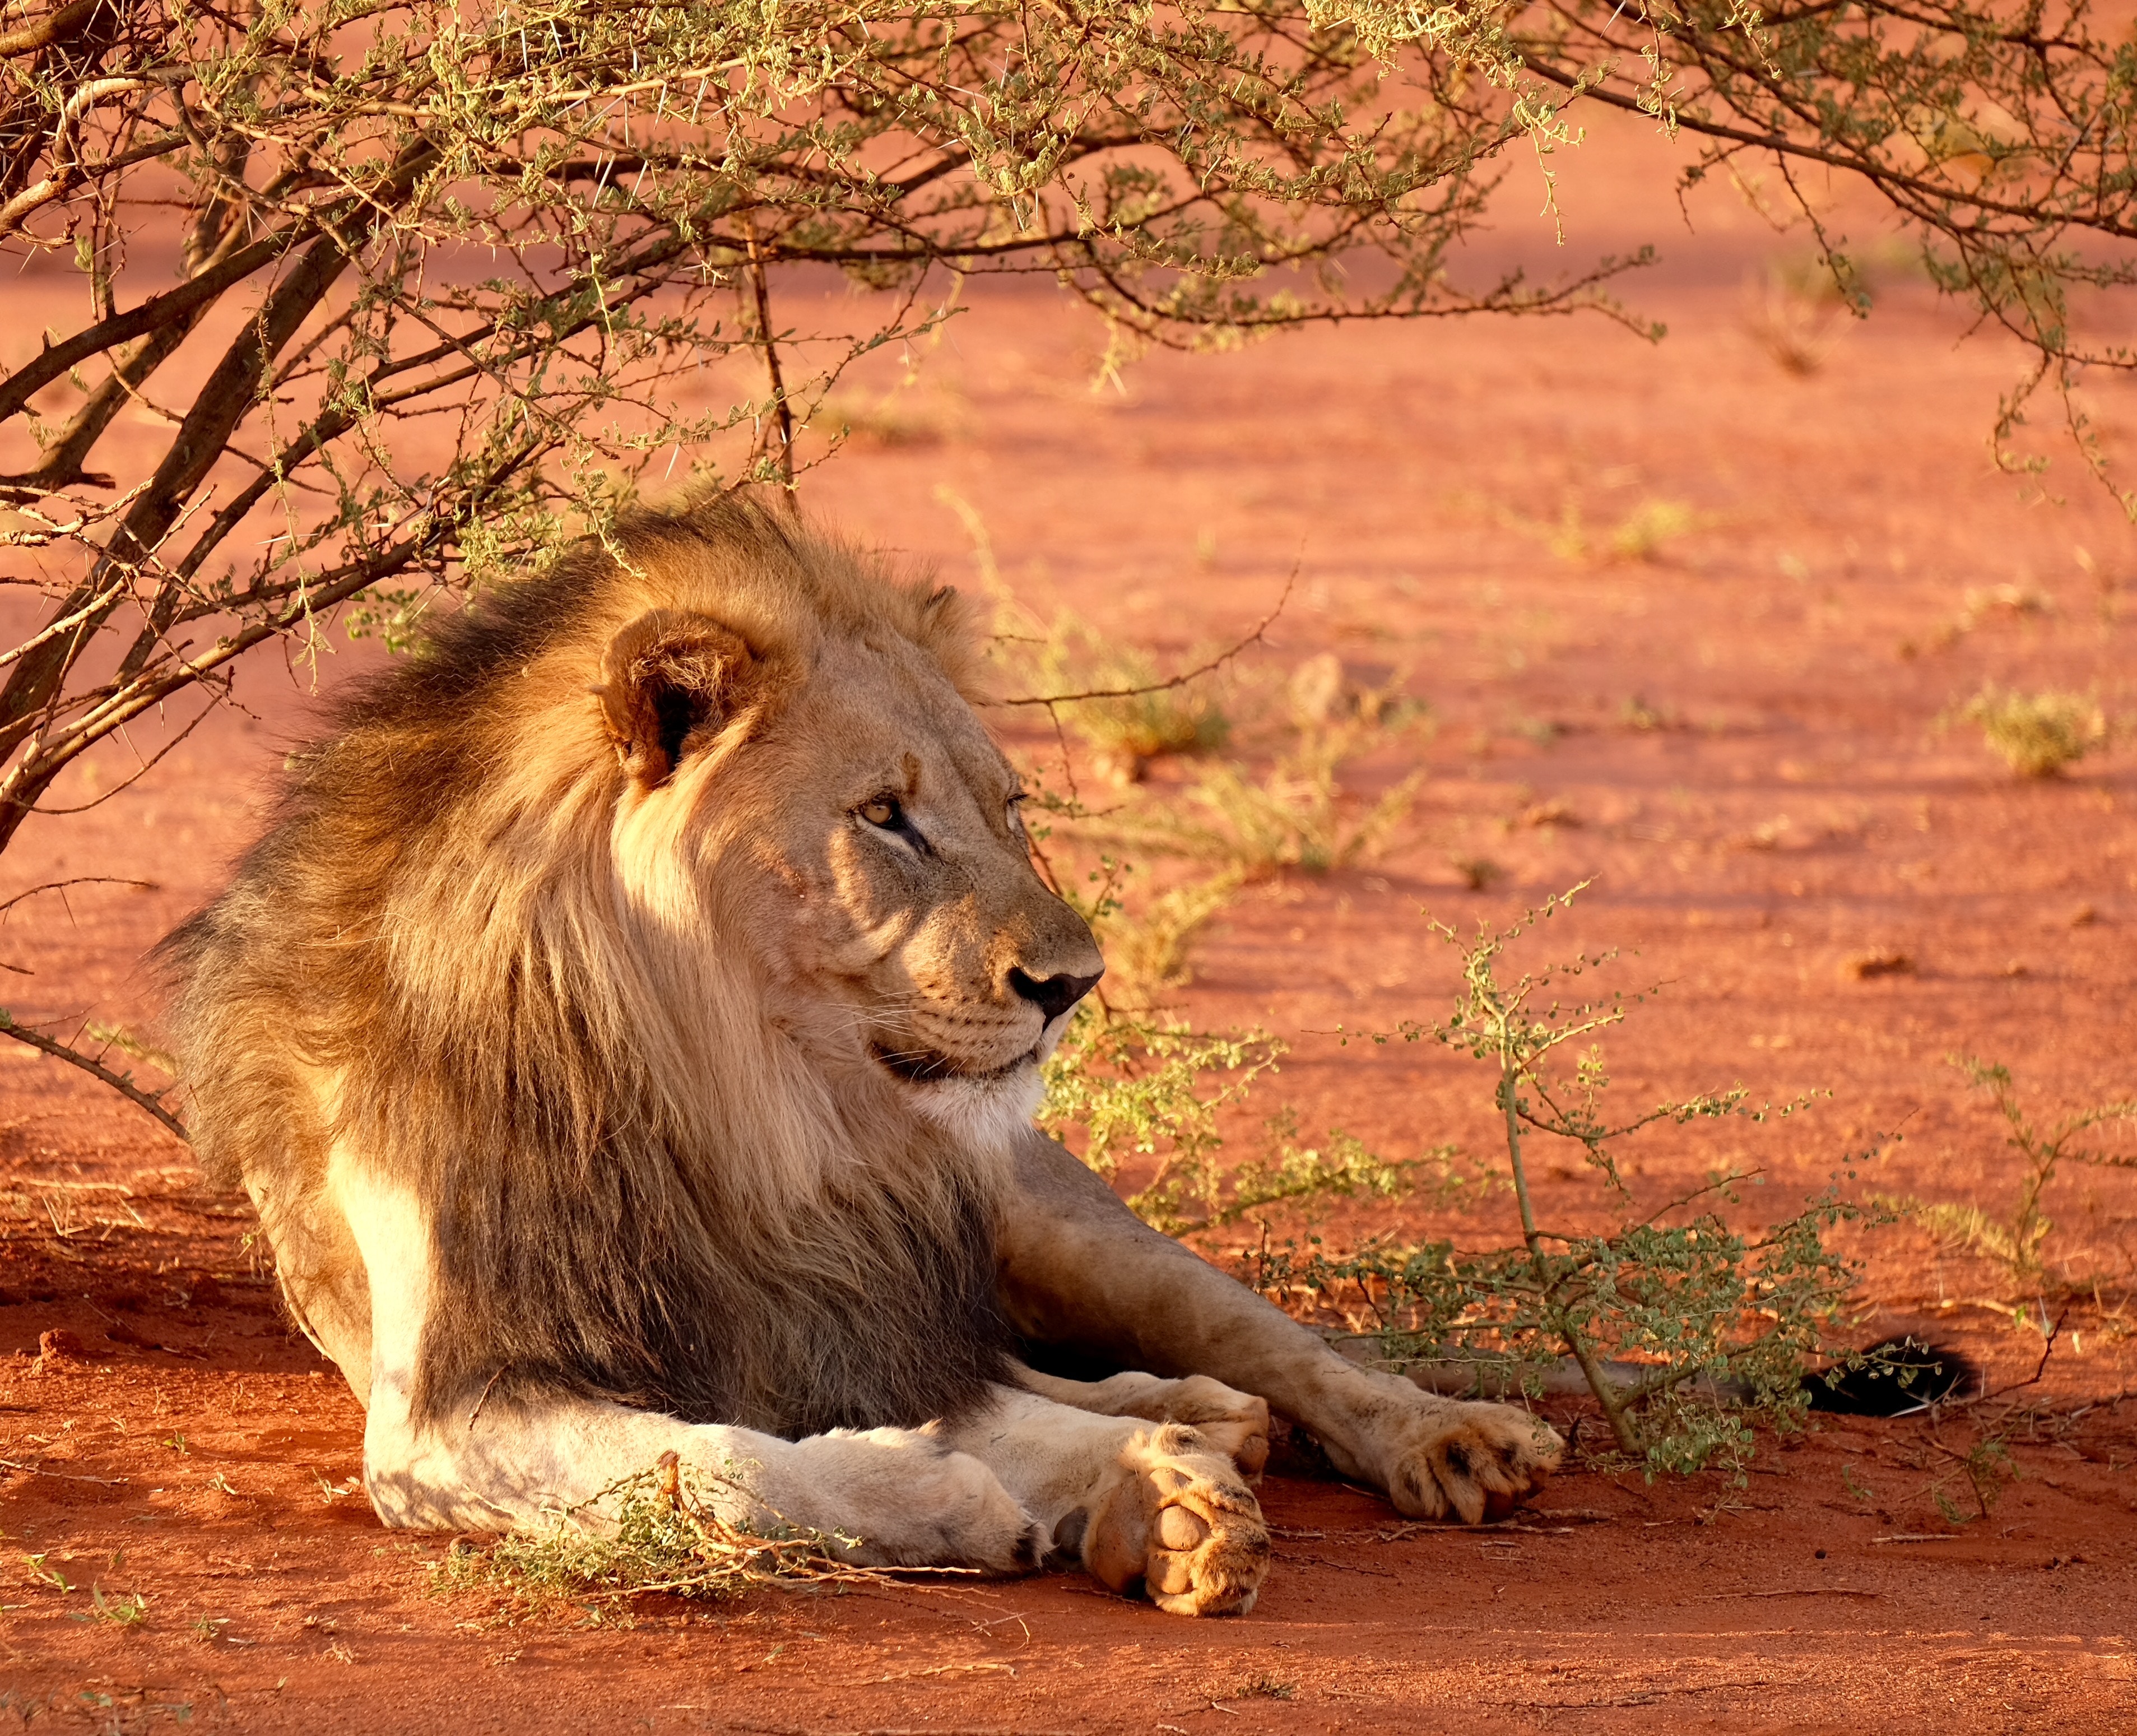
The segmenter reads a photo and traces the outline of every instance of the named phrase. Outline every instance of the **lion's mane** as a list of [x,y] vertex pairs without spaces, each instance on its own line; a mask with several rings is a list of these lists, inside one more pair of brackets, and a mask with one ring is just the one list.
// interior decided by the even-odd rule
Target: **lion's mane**
[[626,774],[587,696],[616,627],[650,608],[716,609],[773,673],[721,741],[740,740],[773,711],[823,636],[903,635],[969,689],[971,638],[960,606],[743,501],[627,519],[609,550],[589,543],[533,578],[492,590],[435,627],[418,653],[354,685],[318,739],[292,756],[278,807],[227,891],[163,943],[177,991],[171,1025],[192,1093],[195,1139],[212,1177],[245,1184],[271,1227],[291,1298],[364,1295],[353,1243],[319,1202],[336,1152],[414,1192],[431,1222],[437,1253],[414,1403],[427,1421],[555,1388],[793,1437],[838,1426],[915,1425],[966,1408],[1003,1369],[1008,1339],[995,1301],[995,1161],[940,1132],[856,1110],[782,1037],[766,983],[733,941],[717,882],[680,914],[626,909],[615,854],[661,847],[618,828]]

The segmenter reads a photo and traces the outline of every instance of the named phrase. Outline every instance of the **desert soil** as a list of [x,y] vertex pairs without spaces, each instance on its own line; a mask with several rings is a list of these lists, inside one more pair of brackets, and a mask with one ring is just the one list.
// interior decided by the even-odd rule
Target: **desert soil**
[[[1656,178],[1667,146],[1602,139],[1565,176],[1575,252],[1661,241],[1666,261],[1626,295],[1672,330],[1658,347],[1604,320],[1324,330],[1228,356],[1147,358],[1112,393],[1087,390],[1098,335],[1046,290],[980,297],[882,432],[806,482],[811,508],[966,583],[981,576],[952,494],[983,519],[1003,581],[1042,615],[1063,607],[1178,666],[1246,631],[1297,573],[1286,612],[1241,661],[1233,704],[1254,708],[1303,660],[1332,651],[1356,683],[1400,678],[1437,724],[1356,768],[1361,797],[1423,764],[1424,793],[1379,861],[1252,885],[1205,937],[1180,1007],[1204,1026],[1261,1026],[1293,1046],[1265,1101],[1400,1153],[1448,1139],[1489,1155],[1488,1085],[1444,1051],[1342,1047],[1329,1035],[1434,1013],[1454,975],[1424,919],[1501,921],[1581,879],[1595,884],[1527,957],[1621,948],[1614,983],[1667,985],[1608,1048],[1626,1100],[1741,1080],[1765,1099],[1830,1093],[1749,1137],[1665,1130],[1632,1152],[1635,1189],[1659,1202],[1727,1163],[1764,1168],[1745,1209],[1789,1204],[1840,1172],[1847,1191],[2006,1207],[2018,1178],[1997,1124],[1946,1061],[1959,1051],[2007,1064],[2042,1113],[2137,1092],[2137,773],[2127,742],[2051,781],[2017,781],[1946,713],[1985,683],[2086,690],[2137,724],[2137,544],[2066,450],[2036,482],[1993,467],[1985,436],[2021,358],[1894,273],[1870,322],[1840,331],[1810,373],[1785,371],[1756,334],[1746,282],[1792,247],[1725,192],[1702,197],[1690,234]],[[2137,1342],[2127,1320],[2137,1253],[2137,1178],[2081,1168],[2055,1183],[2045,1311],[1993,1264],[1907,1225],[1842,1235],[1867,1269],[1857,1340],[1909,1328],[1967,1348],[2002,1397],[1938,1418],[1818,1423],[1799,1441],[1761,1441],[1748,1477],[1658,1480],[1577,1461],[1516,1519],[1480,1530],[1406,1524],[1369,1494],[1295,1475],[1263,1484],[1277,1561],[1258,1610],[1231,1622],[1176,1621],[1070,1577],[761,1593],[739,1603],[517,1611],[496,1597],[432,1591],[442,1540],[384,1533],[362,1495],[359,1408],[279,1313],[241,1201],[206,1191],[183,1147],[90,1082],[9,1046],[0,1076],[0,1714],[57,1729],[1170,1732],[1417,1729],[2116,1731],[2137,1727]],[[346,647],[312,671],[263,661],[222,714],[120,793],[134,759],[111,755],[61,792],[88,812],[33,822],[0,866],[0,897],[70,875],[116,877],[17,907],[0,935],[18,1017],[152,1022],[144,948],[218,885],[321,691],[368,662]],[[1416,1207],[1347,1208],[1317,1227],[1331,1244],[1371,1230],[1505,1241],[1504,1201],[1455,1217]],[[1690,514],[1648,558],[1552,552],[1570,513],[1594,540],[1658,504]],[[1525,188],[1494,247],[1549,266]],[[1565,1164],[1543,1180],[1547,1213],[1592,1210],[1591,1184]],[[1977,1502],[1963,1459],[1999,1440],[2014,1473]],[[2094,402],[2110,441],[2137,431],[2127,388]],[[1002,715],[1034,763],[1057,753],[1052,735]]]

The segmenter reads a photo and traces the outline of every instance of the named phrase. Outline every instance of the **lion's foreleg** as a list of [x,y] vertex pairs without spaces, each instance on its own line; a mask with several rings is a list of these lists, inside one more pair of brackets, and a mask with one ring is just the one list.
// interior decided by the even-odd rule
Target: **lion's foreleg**
[[[598,1526],[615,1517],[616,1490],[674,1452],[696,1496],[734,1528],[757,1536],[802,1530],[822,1534],[840,1556],[862,1564],[972,1567],[1009,1573],[1036,1567],[1045,1540],[989,1469],[932,1431],[887,1429],[830,1433],[791,1442],[741,1428],[688,1424],[670,1417],[558,1394],[484,1408],[471,1426],[416,1426],[393,1405],[374,1402],[366,1431],[365,1476],[374,1508],[387,1524],[422,1529],[523,1529],[562,1523]],[[375,1399],[387,1397],[390,1379],[374,1383]]]
[[1229,1456],[1249,1480],[1260,1476],[1268,1457],[1269,1410],[1266,1402],[1258,1396],[1239,1392],[1204,1375],[1166,1378],[1137,1372],[1124,1372],[1098,1382],[1080,1382],[1044,1373],[1020,1365],[1015,1370],[1016,1381],[1027,1390],[1061,1405],[1106,1416],[1188,1424],[1211,1445]]
[[1354,1366],[1319,1337],[1180,1245],[1141,1224],[1103,1182],[1055,1143],[1034,1134],[1017,1151],[1017,1192],[1001,1231],[1002,1298],[1014,1328],[1028,1339],[1107,1354],[1131,1366],[1172,1376],[1200,1373],[1262,1397],[1314,1434],[1339,1470],[1382,1487],[1403,1512],[1434,1518],[1452,1511],[1472,1521],[1520,1499],[1556,1465],[1562,1446],[1549,1427],[1515,1407],[1443,1399],[1395,1376]]
[[1145,1591],[1162,1609],[1182,1614],[1242,1614],[1253,1606],[1270,1550],[1258,1504],[1228,1454],[1191,1427],[1064,1406],[1034,1392],[998,1387],[988,1405],[947,1431],[952,1444],[986,1465],[1052,1540],[1056,1558],[1075,1558],[1117,1592]]
[[596,1524],[613,1514],[613,1490],[674,1452],[698,1493],[728,1524],[758,1535],[787,1529],[823,1534],[846,1558],[871,1565],[964,1565],[1008,1573],[1035,1566],[1045,1540],[991,1470],[933,1430],[838,1431],[793,1442],[738,1427],[699,1424],[561,1392],[479,1396],[465,1412],[439,1418],[417,1416],[412,1400],[435,1261],[428,1220],[413,1196],[345,1165],[336,1168],[335,1190],[363,1256],[371,1301],[371,1364],[365,1442],[365,1479],[376,1511],[389,1526],[499,1531],[567,1522]]

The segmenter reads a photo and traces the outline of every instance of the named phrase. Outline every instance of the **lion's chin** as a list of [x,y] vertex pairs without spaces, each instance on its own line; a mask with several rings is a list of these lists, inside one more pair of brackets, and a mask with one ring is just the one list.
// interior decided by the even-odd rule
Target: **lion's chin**
[[941,1072],[921,1079],[899,1071],[910,1087],[907,1095],[916,1112],[971,1149],[1006,1150],[1030,1124],[1044,1091],[1035,1051],[1018,1058],[1008,1066],[987,1074]]

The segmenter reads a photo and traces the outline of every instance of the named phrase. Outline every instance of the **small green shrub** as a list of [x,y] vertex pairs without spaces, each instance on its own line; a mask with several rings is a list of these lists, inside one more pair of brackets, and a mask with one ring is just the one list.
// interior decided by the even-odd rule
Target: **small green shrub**
[[1987,1094],[2008,1128],[2004,1144],[2018,1156],[2019,1169],[2015,1192],[2006,1206],[1993,1212],[1979,1205],[1925,1201],[1912,1197],[1883,1197],[1879,1203],[1913,1220],[1941,1239],[1992,1259],[2003,1266],[2013,1285],[2040,1290],[2044,1275],[2043,1250],[2055,1226],[2045,1211],[2044,1198],[2061,1166],[2066,1163],[2118,1168],[2137,1168],[2137,1150],[2080,1141],[2082,1135],[2114,1125],[2137,1127],[2137,1099],[2107,1102],[2066,1114],[2049,1126],[2036,1123],[2019,1102],[2013,1076],[2006,1067],[1955,1054],[1949,1058],[1974,1088]]
[[1129,846],[1218,863],[1245,878],[1259,878],[1288,868],[1317,873],[1374,861],[1412,808],[1426,773],[1414,769],[1376,800],[1361,807],[1350,798],[1341,774],[1352,760],[1429,725],[1424,708],[1397,697],[1390,686],[1329,700],[1319,712],[1309,707],[1322,698],[1325,684],[1312,684],[1301,700],[1295,681],[1291,744],[1262,775],[1230,760],[1213,764],[1179,795],[1149,797],[1107,820],[1104,829]]
[[1157,1159],[1153,1181],[1127,1202],[1151,1223],[1171,1234],[1192,1222],[1182,1213],[1189,1200],[1208,1202],[1222,1194],[1220,1110],[1240,1102],[1261,1075],[1277,1070],[1287,1046],[1260,1031],[1216,1035],[1196,1031],[1183,1022],[1146,1020],[1114,1014],[1093,1001],[1081,1009],[1044,1069],[1046,1093],[1037,1117],[1040,1126],[1060,1137],[1081,1129],[1083,1162],[1109,1181],[1132,1154]]
[[2096,700],[2077,693],[2050,691],[2033,694],[2000,690],[1991,684],[1961,708],[1959,716],[1980,726],[1985,741],[2018,775],[2037,778],[2052,776],[2107,744],[2109,731],[2105,712]]
[[[1470,941],[1434,924],[1462,958],[1463,986],[1447,1017],[1370,1036],[1374,1042],[1432,1041],[1489,1065],[1504,1144],[1505,1178],[1518,1207],[1520,1245],[1473,1255],[1448,1244],[1372,1243],[1346,1256],[1266,1247],[1250,1261],[1251,1282],[1297,1312],[1337,1322],[1370,1340],[1381,1362],[1395,1368],[1456,1356],[1477,1363],[1481,1384],[1534,1390],[1542,1368],[1568,1357],[1580,1368],[1622,1451],[1656,1470],[1688,1470],[1747,1451],[1751,1438],[1738,1398],[1789,1422],[1804,1406],[1800,1373],[1854,1283],[1855,1271],[1823,1244],[1823,1231],[1859,1212],[1829,1192],[1756,1235],[1736,1229],[1721,1215],[1747,1173],[1715,1173],[1704,1187],[1643,1212],[1637,1207],[1613,1153],[1617,1143],[1650,1125],[1789,1114],[1799,1105],[1754,1107],[1743,1087],[1664,1103],[1614,1123],[1603,1109],[1609,1080],[1599,1048],[1589,1043],[1567,1072],[1553,1067],[1554,1054],[1620,1022],[1641,997],[1560,1002],[1560,989],[1608,961],[1587,956],[1502,982],[1501,964],[1507,946],[1570,901],[1569,892],[1497,932],[1481,924]],[[1529,1183],[1530,1146],[1537,1137],[1571,1143],[1616,1208],[1617,1228],[1587,1233],[1544,1228],[1536,1217]]]
[[1241,1105],[1263,1075],[1278,1071],[1288,1046],[1261,1031],[1210,1035],[1178,1022],[1162,1023],[1119,1016],[1093,1004],[1080,1013],[1046,1068],[1047,1094],[1039,1114],[1039,1125],[1060,1138],[1081,1139],[1083,1161],[1111,1181],[1134,1156],[1156,1160],[1150,1180],[1126,1202],[1146,1222],[1169,1235],[1189,1237],[1277,1210],[1307,1210],[1334,1200],[1409,1196],[1424,1187],[1442,1202],[1458,1197],[1475,1183],[1456,1168],[1454,1147],[1433,1147],[1413,1158],[1387,1160],[1341,1129],[1331,1129],[1320,1145],[1302,1145],[1296,1111],[1282,1107],[1263,1123],[1259,1152],[1226,1167],[1221,1116]]
[[147,1598],[139,1592],[107,1597],[100,1586],[91,1585],[92,1608],[88,1619],[121,1627],[138,1626],[145,1621],[148,1607]]
[[[1539,1390],[1545,1371],[1568,1357],[1580,1368],[1619,1449],[1656,1473],[1741,1460],[1754,1441],[1746,1406],[1790,1426],[1806,1405],[1801,1378],[1855,1283],[1856,1271],[1825,1245],[1826,1231],[1862,1213],[1830,1191],[1760,1232],[1741,1231],[1724,1217],[1746,1173],[1720,1173],[1692,1193],[1638,1211],[1612,1154],[1617,1142],[1648,1126],[1792,1113],[1752,1105],[1744,1088],[1671,1101],[1614,1124],[1602,1107],[1609,1077],[1592,1042],[1566,1072],[1553,1067],[1555,1052],[1623,1019],[1624,996],[1561,1007],[1556,991],[1605,961],[1589,958],[1501,982],[1507,947],[1570,900],[1568,893],[1497,933],[1482,926],[1468,944],[1443,925],[1438,931],[1462,953],[1464,988],[1449,1017],[1372,1036],[1373,1041],[1431,1040],[1492,1064],[1506,1144],[1503,1167],[1466,1168],[1451,1146],[1391,1162],[1339,1129],[1308,1145],[1288,1108],[1265,1119],[1258,1152],[1241,1160],[1226,1151],[1225,1127],[1286,1048],[1265,1032],[1210,1034],[1178,1020],[1131,1015],[1094,996],[1048,1064],[1040,1121],[1109,1181],[1140,1158],[1131,1208],[1166,1233],[1193,1237],[1260,1217],[1263,1243],[1244,1258],[1248,1281],[1300,1318],[1369,1343],[1370,1357],[1392,1369],[1452,1358],[1473,1363],[1484,1390]],[[1231,807],[1210,800],[1210,775],[1189,791],[1215,818],[1198,822],[1149,802],[1130,809],[1137,827],[1055,800],[1047,819],[1227,858],[1229,875],[1272,862],[1302,866],[1317,859],[1300,841],[1310,828],[1325,840],[1336,811],[1334,743],[1356,742],[1374,725],[1314,696],[1327,686],[1325,671],[1295,684],[1294,728],[1320,759],[1326,782],[1270,817],[1273,783]],[[1517,1202],[1520,1243],[1478,1253],[1374,1237],[1341,1254],[1320,1243],[1269,1245],[1268,1220],[1337,1200],[1482,1197],[1496,1183]],[[1615,1208],[1616,1226],[1586,1232],[1546,1229],[1537,1222],[1528,1184],[1528,1145],[1536,1138],[1573,1142]],[[1126,866],[1104,856],[1083,884],[1064,888],[1102,932],[1118,919]],[[1237,885],[1222,875],[1201,890],[1213,898]],[[1232,792],[1256,789],[1232,767]]]
[[432,1568],[432,1589],[441,1594],[484,1591],[503,1593],[519,1605],[536,1609],[567,1601],[618,1600],[650,1592],[718,1601],[741,1596],[770,1582],[873,1578],[870,1572],[840,1563],[832,1552],[835,1540],[800,1531],[758,1538],[737,1531],[718,1518],[694,1485],[694,1478],[669,1452],[659,1464],[621,1481],[538,1528],[507,1533],[484,1549],[455,1540]]

